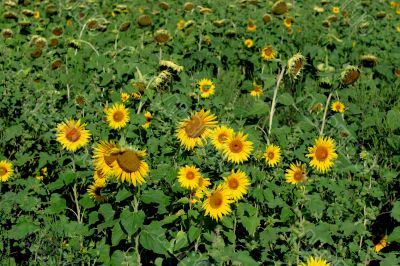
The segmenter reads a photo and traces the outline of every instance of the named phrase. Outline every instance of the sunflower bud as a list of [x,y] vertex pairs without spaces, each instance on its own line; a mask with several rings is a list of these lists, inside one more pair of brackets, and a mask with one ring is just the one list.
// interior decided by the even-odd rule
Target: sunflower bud
[[154,34],[154,41],[155,39],[156,43],[161,44],[167,43],[171,38],[168,31],[163,29],[158,29]]
[[384,19],[382,18],[386,17],[386,12],[382,11],[381,11],[377,13],[376,16],[377,19]]
[[191,2],[186,2],[184,5],[184,11],[189,11],[193,10],[194,6]]
[[299,74],[300,76],[301,71],[304,67],[306,61],[304,56],[299,53],[296,54],[288,60],[288,72],[292,79],[296,79]]
[[51,65],[51,67],[54,71],[55,70],[61,67],[62,63],[62,61],[58,59],[59,60],[55,60]]
[[160,8],[164,10],[168,10],[169,8],[169,4],[165,2],[161,2],[158,4]]
[[376,56],[369,54],[368,55],[364,55],[360,57],[360,60],[362,64],[364,67],[368,67],[370,68],[376,66],[378,59]]
[[5,29],[2,31],[2,35],[4,39],[9,39],[13,37],[13,31],[10,29]]
[[265,23],[269,23],[272,19],[271,15],[267,14],[266,13],[263,17],[264,24]]
[[142,15],[138,17],[137,22],[139,26],[144,27],[152,25],[152,20],[150,16],[146,15]]
[[286,3],[286,2],[279,0],[281,1],[276,2],[272,7],[272,13],[275,15],[281,15],[287,12],[288,11],[288,7]]
[[63,34],[63,28],[61,27],[56,27],[52,30],[52,34],[56,36],[59,36]]
[[199,12],[200,12],[200,14],[204,15],[205,14],[214,12],[211,10],[213,9],[202,7]]
[[223,19],[219,20],[217,20],[213,21],[213,25],[219,28],[223,27],[225,24],[225,20]]
[[357,67],[349,65],[342,71],[341,76],[341,83],[346,86],[355,83],[359,78],[361,73],[359,69]]
[[131,22],[125,22],[121,24],[119,28],[120,33],[121,32],[124,32],[128,30],[129,29],[131,24],[129,23]]

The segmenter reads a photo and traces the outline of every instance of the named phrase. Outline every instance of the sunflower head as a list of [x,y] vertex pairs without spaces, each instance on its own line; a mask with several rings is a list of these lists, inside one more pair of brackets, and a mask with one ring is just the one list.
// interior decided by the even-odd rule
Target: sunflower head
[[341,13],[340,12],[340,8],[336,6],[332,8],[332,13],[337,14]]
[[275,15],[280,15],[284,14],[288,11],[288,7],[285,1],[279,0],[272,6],[272,13]]
[[94,164],[94,168],[101,173],[101,176],[109,176],[113,174],[112,164],[117,158],[118,153],[116,152],[113,153],[112,151],[119,147],[117,144],[112,141],[102,141],[94,145],[94,152],[93,156]]
[[230,128],[225,126],[217,126],[211,133],[210,135],[212,142],[213,145],[217,150],[222,151],[224,147],[224,145],[229,137],[231,137],[234,133],[233,129]]
[[177,73],[183,71],[183,66],[181,66],[171,61],[164,60],[160,60],[159,64],[160,66],[160,70],[169,69]]
[[244,41],[244,45],[248,48],[249,48],[253,47],[254,43],[255,42],[251,39],[247,39],[245,40]]
[[287,182],[291,184],[297,184],[304,181],[306,178],[305,166],[302,164],[298,162],[294,163],[291,163],[289,169],[286,169],[285,177],[286,181]]
[[341,83],[346,86],[355,83],[359,78],[361,74],[360,70],[357,67],[349,65],[342,71],[341,76]]
[[128,101],[130,97],[131,96],[127,93],[126,92],[122,92],[121,95],[121,101],[124,102]]
[[228,137],[225,143],[224,142],[223,152],[228,161],[238,164],[248,160],[252,151],[253,151],[253,144],[252,142],[247,140],[248,136],[241,132],[236,133],[238,134],[234,134]]
[[225,215],[229,214],[231,211],[230,205],[233,201],[230,194],[223,186],[219,186],[212,191],[207,193],[207,195],[202,205],[202,207],[205,211],[205,215],[209,216],[213,219],[217,221],[223,217]]
[[145,118],[146,118],[146,122],[141,126],[146,129],[149,128],[150,124],[151,126],[153,116],[152,115],[150,112],[146,111],[144,114]]
[[140,27],[146,27],[152,25],[152,20],[150,16],[146,15],[141,15],[137,18],[137,22]]
[[193,192],[194,197],[199,198],[197,199],[202,199],[204,195],[205,190],[211,185],[210,179],[200,176],[198,180],[198,184],[196,188]]
[[225,25],[225,20],[223,19],[219,20],[215,20],[213,21],[213,25],[217,27],[217,28],[221,28],[222,27]]
[[252,87],[252,89],[250,91],[250,95],[253,97],[258,97],[262,95],[263,93],[263,86],[259,84],[257,84],[254,80]]
[[129,111],[125,106],[124,104],[117,103],[109,107],[105,107],[104,111],[106,115],[106,119],[110,127],[114,129],[119,129],[125,127],[129,121]]
[[400,77],[400,68],[396,68],[394,71],[394,73],[396,77]]
[[2,31],[2,35],[4,39],[8,39],[12,38],[14,34],[13,35],[13,31],[10,29],[3,29]]
[[337,112],[344,113],[345,107],[345,106],[342,102],[338,101],[336,101],[331,104],[331,109],[332,111]]
[[105,187],[107,185],[101,181],[95,181],[88,187],[87,191],[90,197],[91,198],[95,201],[99,203],[103,202],[106,200],[106,196],[102,195],[102,191]]
[[272,144],[267,147],[265,152],[264,155],[266,162],[269,166],[273,167],[280,161],[281,157],[281,148],[277,146]]
[[71,119],[57,125],[57,134],[56,132],[57,141],[62,144],[63,148],[73,152],[87,144],[89,140],[91,135],[89,131],[85,129],[85,124],[81,124],[80,120],[76,121]]
[[311,158],[310,166],[314,168],[318,171],[323,173],[329,170],[333,166],[333,162],[338,156],[335,150],[335,142],[332,138],[320,136],[319,138],[315,140],[315,145],[308,148],[309,152],[306,156]]
[[300,75],[301,71],[304,67],[306,61],[304,56],[299,53],[297,53],[288,60],[288,72],[291,78],[294,79],[295,79]]
[[255,31],[257,28],[255,23],[253,22],[255,21],[249,20],[247,26],[247,30],[250,31]]
[[206,98],[207,98],[214,94],[215,92],[215,84],[209,79],[202,79],[198,82],[199,90],[200,88],[201,97]]
[[389,236],[385,235],[379,240],[379,242],[375,244],[374,249],[375,252],[378,253],[389,244],[387,241]]
[[329,263],[324,259],[316,257],[315,258],[311,256],[312,257],[308,258],[306,263],[300,263],[299,266],[330,266],[330,263]]
[[224,178],[224,182],[223,185],[225,190],[227,190],[230,195],[229,197],[235,201],[237,201],[242,198],[247,192],[250,182],[245,172],[238,170],[235,173],[235,170],[232,170],[231,174],[228,176]]
[[190,2],[185,2],[183,7],[184,11],[187,11],[188,12],[193,10],[194,6],[194,4]]
[[3,160],[1,161],[0,162],[0,180],[1,182],[5,182],[9,180],[9,179],[12,175],[14,170],[12,164],[7,160]]
[[263,59],[263,60],[267,61],[272,60],[276,58],[276,52],[270,44],[269,46],[267,46],[263,48],[262,48],[261,52],[261,56]]
[[376,66],[377,62],[378,62],[378,58],[375,56],[371,54],[367,54],[360,57],[360,60],[363,66],[369,68]]
[[200,170],[194,166],[192,165],[187,165],[185,166],[180,168],[179,171],[178,176],[178,180],[181,186],[185,188],[194,190],[194,189],[198,188],[199,184],[199,181],[201,177]]
[[272,20],[272,16],[268,14],[265,14],[263,17],[263,19],[264,23],[268,23]]
[[286,28],[290,29],[292,26],[292,22],[293,24],[294,20],[292,17],[288,17],[283,20],[283,24]]

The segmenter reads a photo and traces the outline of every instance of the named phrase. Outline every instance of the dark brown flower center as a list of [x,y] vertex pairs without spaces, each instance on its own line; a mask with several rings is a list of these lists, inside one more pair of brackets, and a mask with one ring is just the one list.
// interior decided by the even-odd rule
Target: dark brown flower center
[[344,85],[350,85],[354,83],[359,78],[360,74],[360,72],[356,70],[352,70],[348,72],[345,76],[342,82],[343,82]]
[[138,171],[140,167],[140,160],[136,153],[132,151],[126,151],[119,154],[118,153],[117,160],[118,164],[123,171],[130,173]]
[[80,130],[74,127],[75,128],[71,128],[67,130],[66,135],[65,135],[68,141],[72,142],[76,142],[80,138],[81,134]]
[[327,148],[322,146],[318,146],[316,149],[315,154],[316,159],[320,161],[324,161],[328,156],[328,152]]
[[195,173],[191,171],[188,171],[186,174],[186,179],[191,180],[195,178]]
[[243,143],[239,140],[234,140],[229,143],[229,145],[230,151],[234,153],[240,153],[243,149]]
[[186,134],[191,138],[195,138],[201,136],[205,130],[206,128],[206,126],[203,119],[197,115],[195,115],[187,124],[184,129],[185,129]]
[[269,160],[270,160],[274,159],[275,155],[276,154],[272,151],[268,151],[270,152],[267,152],[267,156]]
[[294,180],[298,181],[302,181],[303,179],[303,172],[302,170],[299,170],[295,171],[295,172],[293,176]]
[[224,132],[218,135],[218,139],[217,137],[219,143],[225,143],[225,142],[227,139],[227,134]]
[[7,173],[8,172],[6,168],[2,167],[0,167],[0,176],[6,175]]
[[105,155],[104,158],[105,161],[108,166],[111,167],[112,163],[117,159],[117,154],[111,154],[109,155]]
[[272,48],[270,47],[266,47],[268,48],[264,48],[263,51],[264,55],[267,56],[271,56],[272,54]]
[[113,115],[113,120],[116,122],[121,122],[124,118],[125,117],[124,113],[120,111],[116,111]]
[[235,178],[230,178],[228,182],[229,188],[234,190],[238,188],[239,184],[238,180]]
[[223,201],[223,196],[221,192],[218,191],[213,193],[210,196],[209,203],[210,201],[210,206],[215,209],[219,208],[222,205]]
[[293,71],[293,75],[297,75],[301,70],[303,66],[303,60],[301,59],[299,59],[295,61]]

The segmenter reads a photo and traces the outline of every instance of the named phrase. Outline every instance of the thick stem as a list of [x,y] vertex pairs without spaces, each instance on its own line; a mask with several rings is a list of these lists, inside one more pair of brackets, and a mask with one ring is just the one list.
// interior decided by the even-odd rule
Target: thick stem
[[329,105],[332,95],[332,93],[330,93],[327,100],[324,112],[324,114],[321,127],[320,132],[320,136],[324,135],[323,134],[326,121],[327,110],[328,110]]

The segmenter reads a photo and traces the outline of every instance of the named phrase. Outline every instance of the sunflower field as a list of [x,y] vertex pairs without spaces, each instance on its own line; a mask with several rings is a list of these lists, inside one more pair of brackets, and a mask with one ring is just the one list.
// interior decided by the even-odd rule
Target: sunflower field
[[196,266],[205,265],[398,266],[400,260],[400,1],[372,0],[184,0],[58,0],[3,0],[1,4],[0,69],[0,265],[163,265]]

